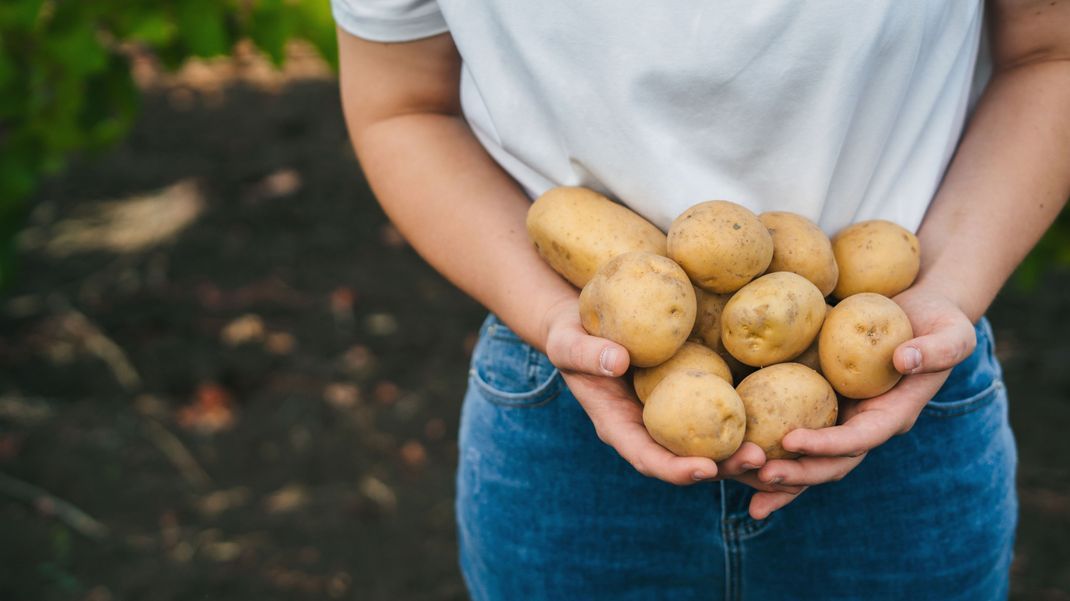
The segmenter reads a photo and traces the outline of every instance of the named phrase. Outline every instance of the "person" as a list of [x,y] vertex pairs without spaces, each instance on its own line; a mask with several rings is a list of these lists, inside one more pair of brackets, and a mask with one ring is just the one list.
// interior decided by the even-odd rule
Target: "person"
[[[461,569],[474,599],[998,599],[1007,595],[1017,509],[1014,487],[1016,452],[1007,419],[1007,400],[985,312],[1004,282],[1058,214],[1070,192],[1070,4],[1064,0],[822,2],[596,1],[332,0],[339,36],[342,101],[352,142],[371,187],[390,218],[430,264],[491,311],[475,350],[461,422],[457,506]],[[664,229],[684,208],[706,199],[727,198],[756,211],[789,210],[811,218],[830,234],[860,219],[886,218],[918,233],[923,263],[915,284],[894,299],[908,314],[916,336],[896,349],[893,364],[905,376],[890,393],[846,407],[835,428],[792,431],[782,442],[802,458],[771,460],[750,443],[722,462],[673,455],[650,439],[624,375],[630,363],[623,346],[585,334],[578,319],[577,291],[540,260],[525,233],[525,214],[532,198],[557,185],[585,186],[605,193]]]

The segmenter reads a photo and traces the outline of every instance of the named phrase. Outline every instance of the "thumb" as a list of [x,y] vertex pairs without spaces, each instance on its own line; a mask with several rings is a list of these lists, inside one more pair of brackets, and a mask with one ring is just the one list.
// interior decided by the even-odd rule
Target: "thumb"
[[629,364],[629,353],[623,346],[609,340],[588,335],[579,325],[559,327],[552,331],[547,340],[547,354],[551,362],[561,370],[584,373],[599,376],[621,376],[627,371]]
[[961,320],[957,319],[940,325],[931,332],[903,343],[894,351],[893,362],[899,373],[910,374],[939,372],[950,369],[968,357],[973,351],[976,345],[976,332],[964,315]]

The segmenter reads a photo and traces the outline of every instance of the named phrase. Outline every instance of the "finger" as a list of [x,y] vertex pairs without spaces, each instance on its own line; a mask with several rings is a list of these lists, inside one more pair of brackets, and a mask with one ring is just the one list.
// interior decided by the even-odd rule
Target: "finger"
[[757,471],[749,471],[730,478],[747,485],[757,490],[767,492],[785,492],[793,494],[797,494],[805,490],[806,486],[783,484],[776,484],[761,482]]
[[782,439],[782,446],[787,450],[805,455],[832,456],[856,456],[885,442],[893,436],[910,430],[923,406],[930,400],[947,378],[948,371],[931,374],[919,374],[903,378],[897,386],[880,396],[847,405],[845,413],[851,416],[840,425],[817,430],[797,429],[790,432]]
[[629,355],[624,347],[612,341],[588,335],[579,326],[555,328],[547,339],[547,354],[551,362],[560,369],[601,376],[621,376],[627,371],[629,364]]
[[712,459],[701,457],[679,457],[657,444],[640,423],[630,422],[620,422],[596,428],[601,439],[612,447],[641,474],[679,485],[688,485],[696,482],[716,478],[719,468]]
[[805,488],[798,493],[780,492],[758,492],[752,496],[749,507],[749,512],[752,518],[759,520],[765,519],[774,512],[782,508],[798,498],[798,495],[805,491]]
[[968,319],[964,316],[946,321],[930,333],[902,343],[893,353],[893,363],[899,372],[905,374],[930,373],[950,369],[968,357],[973,351],[976,345],[976,334]]
[[803,457],[796,460],[772,460],[759,470],[758,475],[759,481],[768,484],[782,484],[792,486],[806,486],[841,480],[863,461],[864,455],[857,457]]
[[752,470],[758,469],[766,463],[766,457],[760,446],[752,442],[745,442],[733,455],[719,464],[719,477],[724,478],[730,478]]
[[860,411],[841,425],[814,430],[808,429],[796,429],[784,436],[781,444],[785,450],[809,456],[856,457],[885,442],[898,432],[904,417],[900,412],[881,407]]

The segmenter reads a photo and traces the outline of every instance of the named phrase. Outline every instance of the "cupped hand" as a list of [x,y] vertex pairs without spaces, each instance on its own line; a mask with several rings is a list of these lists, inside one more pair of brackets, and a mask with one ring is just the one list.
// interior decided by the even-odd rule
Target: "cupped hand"
[[[685,485],[705,480],[735,478],[768,491],[785,490],[783,486],[767,486],[759,481],[755,470],[765,464],[765,455],[758,445],[746,443],[729,458],[718,464],[709,458],[676,456],[651,438],[642,421],[642,407],[635,396],[631,385],[622,378],[629,366],[629,355],[624,347],[609,340],[587,334],[580,322],[578,304],[575,300],[566,300],[554,306],[547,314],[544,324],[546,352],[550,360],[560,371],[567,385],[591,420],[600,439],[614,449],[641,474],[679,485]],[[786,490],[798,491],[798,487],[789,486]]]
[[[916,286],[893,298],[909,317],[915,337],[896,348],[893,357],[894,366],[904,376],[898,384],[885,394],[870,399],[841,403],[840,425],[819,430],[799,429],[786,434],[782,442],[784,449],[805,455],[797,459],[768,461],[758,472],[758,480],[768,485],[804,487],[841,479],[861,463],[867,452],[897,435],[910,431],[927,402],[932,399],[948,377],[952,368],[970,355],[976,344],[976,334],[970,320],[958,306],[941,294]],[[793,501],[799,492],[784,490],[755,493],[748,508],[753,518],[762,519]]]

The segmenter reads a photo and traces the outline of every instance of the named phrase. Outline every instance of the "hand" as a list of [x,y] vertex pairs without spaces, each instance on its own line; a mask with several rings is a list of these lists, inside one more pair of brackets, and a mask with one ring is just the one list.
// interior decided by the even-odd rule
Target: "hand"
[[[790,460],[771,460],[758,471],[758,480],[770,486],[787,485],[803,487],[841,479],[861,462],[868,451],[882,444],[895,435],[909,432],[925,405],[947,380],[951,368],[970,356],[976,345],[976,335],[969,318],[951,301],[937,293],[915,287],[903,292],[894,299],[907,314],[916,337],[898,346],[893,355],[894,366],[905,376],[893,389],[877,397],[841,405],[840,425],[818,430],[798,429],[787,434],[781,443],[785,449],[804,454],[801,458]],[[756,493],[752,498],[749,510],[752,517],[762,519],[793,501],[799,493],[784,490]]]
[[[642,408],[629,383],[622,379],[629,366],[628,352],[624,347],[609,340],[588,335],[581,325],[577,300],[568,298],[551,308],[543,322],[546,352],[552,363],[559,368],[566,383],[592,421],[600,439],[612,447],[641,474],[679,485],[685,485],[704,480],[736,478],[753,486],[772,491],[784,489],[762,485],[755,470],[765,464],[765,455],[757,445],[747,443],[719,465],[709,458],[676,456],[651,438],[642,422]],[[797,491],[799,487],[787,487],[787,490]]]

